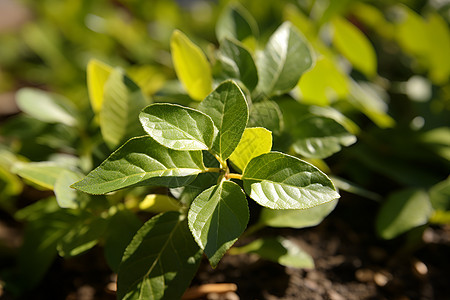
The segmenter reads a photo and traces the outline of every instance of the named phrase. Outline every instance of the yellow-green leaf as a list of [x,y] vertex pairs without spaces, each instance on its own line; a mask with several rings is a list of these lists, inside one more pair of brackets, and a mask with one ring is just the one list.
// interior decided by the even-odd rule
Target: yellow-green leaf
[[429,60],[430,66],[429,65],[430,71],[429,76],[432,81],[437,84],[444,84],[449,81],[450,73],[450,32],[447,22],[437,13],[431,13],[427,19],[429,43],[429,53],[427,56]]
[[89,61],[87,68],[87,82],[89,95],[91,106],[94,112],[97,113],[100,111],[103,102],[104,86],[113,68],[106,64],[94,59]]
[[340,17],[335,17],[332,21],[334,31],[333,34],[333,44],[342,55],[348,59],[355,69],[359,70],[368,77],[372,77],[376,75],[377,69],[377,61],[375,51],[372,45],[365,35],[356,27],[351,23],[345,19]]
[[240,170],[244,170],[249,161],[253,158],[262,154],[270,152],[272,145],[272,134],[269,130],[259,127],[254,128],[246,128],[238,145],[234,152],[231,154],[230,159],[234,165],[240,169]]
[[212,79],[211,68],[205,55],[200,48],[196,45],[184,34],[181,31],[175,30],[172,35],[170,43],[174,67],[178,77],[184,86],[187,92],[192,99],[200,101],[204,99],[212,90]]
[[151,212],[157,213],[169,211],[178,211],[181,207],[179,202],[174,198],[167,195],[155,194],[148,194],[144,199],[139,205],[139,209]]

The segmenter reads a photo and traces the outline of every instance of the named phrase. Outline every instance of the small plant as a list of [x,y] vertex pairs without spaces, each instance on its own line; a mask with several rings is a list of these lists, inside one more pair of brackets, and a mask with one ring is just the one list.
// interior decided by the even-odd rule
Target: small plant
[[[331,180],[321,171],[307,162],[280,152],[269,152],[271,144],[270,132],[262,128],[246,128],[248,120],[248,106],[244,94],[234,81],[224,81],[200,103],[198,110],[173,104],[155,103],[142,110],[139,119],[148,136],[137,137],[129,140],[82,180],[72,186],[78,190],[93,194],[105,194],[123,188],[142,185],[157,185],[172,188],[186,186],[194,181],[202,188],[190,204],[185,201],[178,212],[168,212],[153,217],[139,230],[125,251],[118,273],[118,298],[140,298],[135,295],[156,295],[155,299],[165,298],[170,299],[181,296],[197,269],[203,251],[215,268],[222,257],[245,230],[249,219],[249,212],[246,194],[261,205],[273,209],[308,209],[339,198]],[[231,173],[229,166],[229,160],[243,173]],[[243,183],[243,189],[235,180]]]

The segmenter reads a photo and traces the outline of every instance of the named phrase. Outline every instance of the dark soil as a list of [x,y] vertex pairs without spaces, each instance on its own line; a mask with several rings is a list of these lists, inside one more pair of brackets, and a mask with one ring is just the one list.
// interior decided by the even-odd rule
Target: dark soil
[[[266,228],[257,233],[256,236],[268,236],[281,235],[292,240],[313,256],[316,267],[311,270],[302,270],[284,267],[251,255],[225,256],[216,269],[211,268],[206,259],[202,263],[197,275],[192,282],[192,287],[208,283],[235,283],[238,291],[221,296],[214,294],[206,295],[203,299],[328,299],[334,300],[371,299],[450,299],[450,227],[439,228],[427,227],[421,236],[421,240],[412,244],[405,236],[393,241],[383,241],[375,237],[373,230],[373,220],[378,204],[367,200],[356,199],[350,200],[343,197],[336,210],[318,226],[299,230]],[[97,247],[85,254],[71,259],[57,259],[41,285],[22,299],[115,299],[115,275],[109,271],[103,258],[102,248]],[[14,299],[5,292],[0,299]],[[249,238],[238,243],[243,244],[252,240]]]

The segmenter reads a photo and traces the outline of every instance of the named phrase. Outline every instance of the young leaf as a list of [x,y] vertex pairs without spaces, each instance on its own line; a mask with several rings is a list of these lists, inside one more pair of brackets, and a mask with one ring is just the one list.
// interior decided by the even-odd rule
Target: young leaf
[[264,224],[265,226],[276,227],[301,228],[315,226],[321,223],[324,218],[336,207],[338,201],[337,199],[330,202],[319,205],[308,209],[300,210],[277,210],[265,208],[262,209],[258,223]]
[[145,108],[140,114],[139,119],[145,131],[154,139],[162,145],[169,148],[177,150],[207,150],[211,148],[214,135],[214,125],[210,117],[201,112],[194,109],[182,107],[182,106],[171,104],[156,103]]
[[227,38],[220,41],[220,50],[218,56],[221,62],[224,73],[228,76],[239,80],[251,91],[256,87],[258,80],[257,71],[256,66],[253,59],[251,55],[246,48],[236,41]]
[[391,239],[407,231],[419,226],[426,224],[432,212],[432,207],[428,196],[425,191],[417,189],[405,189],[391,194],[381,208],[376,219],[376,230],[381,237],[385,239]]
[[227,7],[219,17],[216,27],[216,35],[218,40],[220,41],[225,38],[232,38],[241,41],[258,34],[258,29],[257,24],[253,17],[246,9],[236,3]]
[[240,88],[232,81],[225,81],[220,85],[200,103],[199,110],[210,116],[218,130],[218,133],[213,143],[212,150],[221,157],[221,159],[226,160],[234,150],[240,141],[248,120],[248,109],[245,97]]
[[187,222],[178,212],[168,212],[154,217],[142,226],[126,249],[119,269],[117,299],[147,300],[166,299],[179,299],[197,271],[201,258],[201,251],[193,239],[188,227]]
[[238,145],[232,154],[231,153],[230,159],[234,165],[240,169],[241,171],[244,170],[249,161],[253,158],[262,154],[270,152],[272,145],[272,133],[264,128],[258,127],[256,128],[246,128]]
[[111,74],[105,84],[104,91],[103,104],[100,113],[100,124],[102,135],[106,143],[112,150],[123,142],[132,137],[142,135],[143,131],[138,122],[136,122],[140,112],[147,105],[147,100],[138,86],[128,77],[124,74],[123,70],[115,69]]
[[251,160],[244,171],[243,176],[244,188],[251,198],[263,206],[274,209],[305,209],[329,202],[340,197],[336,191],[330,179],[321,171],[308,163],[294,157],[282,153],[272,152],[271,153],[263,154]]
[[375,51],[366,36],[351,23],[342,17],[333,17],[332,23],[334,31],[333,34],[333,43],[340,53],[351,62],[354,68],[360,71],[370,78],[376,75],[377,69],[377,63]]
[[61,123],[70,126],[76,125],[77,121],[74,115],[76,113],[75,109],[70,101],[62,96],[43,91],[38,89],[30,88],[22,88],[17,93],[17,104],[22,111],[41,121],[48,123]]
[[87,65],[87,83],[90,101],[92,109],[97,115],[100,111],[103,103],[104,90],[104,86],[109,76],[113,70],[113,68],[106,64],[92,58]]
[[253,253],[263,258],[280,264],[284,266],[296,268],[307,268],[309,269],[314,268],[314,262],[311,256],[291,241],[280,237],[274,238],[261,238],[241,247],[234,247],[230,250],[230,254],[235,255],[243,253]]
[[22,177],[41,187],[52,190],[58,178],[61,173],[67,170],[67,167],[61,165],[56,163],[50,162],[37,162],[23,163],[19,162],[14,165],[12,171]]
[[212,266],[216,267],[218,263],[227,250],[230,248],[246,228],[249,218],[249,210],[245,194],[237,184],[231,181],[223,181],[218,185],[214,186],[206,190],[196,197],[192,203],[188,215],[189,227],[196,242],[204,252],[208,258]]
[[356,137],[348,132],[344,127],[334,120],[329,118],[311,115],[296,119],[296,126],[291,131],[294,142],[292,146],[295,152],[305,157],[312,158],[326,158],[341,150],[341,146],[348,146],[356,142]]
[[313,65],[313,57],[308,44],[298,31],[287,21],[281,25],[271,37],[260,57],[257,59],[257,63],[259,79],[257,90],[268,97],[285,93],[289,91],[295,87],[299,80],[301,75]]
[[144,136],[131,139],[107,158],[101,165],[92,171],[82,180],[72,185],[72,187],[84,192],[92,194],[103,194],[123,188],[138,185],[162,185],[170,187],[181,186],[194,179],[195,175],[201,173],[204,169],[201,151],[179,151],[165,148],[148,136]]
[[192,99],[199,101],[203,100],[211,91],[212,87],[212,78],[211,69],[206,57],[200,48],[191,41],[190,41],[188,37],[179,30],[175,30],[172,35],[170,45],[174,67],[178,77]]
[[280,109],[279,105],[274,101],[268,100],[264,100],[259,102],[253,103],[250,107],[249,118],[248,122],[247,127],[263,127],[271,131],[274,135],[279,135],[283,129],[284,125],[283,116]]

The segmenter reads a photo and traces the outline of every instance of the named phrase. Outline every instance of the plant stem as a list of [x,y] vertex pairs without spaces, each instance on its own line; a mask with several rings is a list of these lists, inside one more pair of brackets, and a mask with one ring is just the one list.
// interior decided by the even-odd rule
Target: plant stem
[[234,173],[230,173],[226,175],[227,179],[237,179],[242,180],[242,176],[243,175]]
[[222,169],[220,168],[207,168],[206,167],[205,172],[211,172],[220,173]]

